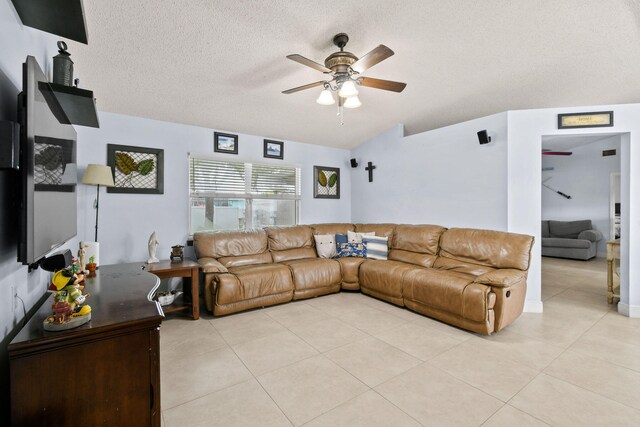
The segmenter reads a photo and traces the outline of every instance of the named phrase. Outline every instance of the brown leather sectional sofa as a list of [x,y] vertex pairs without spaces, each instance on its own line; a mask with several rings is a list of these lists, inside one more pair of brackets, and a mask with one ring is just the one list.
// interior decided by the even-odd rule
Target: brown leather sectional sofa
[[[471,331],[486,334],[501,330],[522,314],[533,236],[486,230],[454,228],[450,229],[435,225],[360,224],[317,224],[236,232],[208,232],[194,234],[194,246],[205,277],[204,292],[207,307],[215,316],[338,292],[342,289],[355,290]],[[388,260],[357,258],[324,259],[316,255],[313,234],[346,234],[347,231],[374,232],[376,236],[386,236],[389,240]]]

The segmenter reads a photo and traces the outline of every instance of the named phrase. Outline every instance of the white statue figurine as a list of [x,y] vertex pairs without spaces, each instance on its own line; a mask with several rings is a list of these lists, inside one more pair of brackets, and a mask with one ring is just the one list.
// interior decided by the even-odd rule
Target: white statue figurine
[[147,261],[148,264],[155,263],[159,262],[159,260],[156,256],[156,252],[158,244],[159,244],[156,237],[156,232],[154,231],[151,235],[148,242],[148,246],[149,258]]
[[86,270],[85,269],[85,263],[86,251],[87,245],[86,245],[82,242],[79,243],[78,258],[78,264],[79,272],[81,273]]

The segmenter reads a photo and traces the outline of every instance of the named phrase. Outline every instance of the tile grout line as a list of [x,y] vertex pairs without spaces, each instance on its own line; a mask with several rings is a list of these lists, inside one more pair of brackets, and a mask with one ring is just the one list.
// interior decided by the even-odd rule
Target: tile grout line
[[229,347],[236,357],[243,365],[247,370],[255,381],[262,389],[285,417],[289,423],[293,426],[295,425],[280,406],[267,391],[259,380],[248,367],[242,359],[236,352],[228,343],[221,333],[222,338]]

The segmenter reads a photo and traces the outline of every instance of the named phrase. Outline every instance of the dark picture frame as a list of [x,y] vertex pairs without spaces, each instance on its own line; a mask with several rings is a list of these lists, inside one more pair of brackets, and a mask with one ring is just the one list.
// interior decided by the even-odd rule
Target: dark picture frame
[[238,154],[238,135],[216,132],[214,132],[214,152],[224,153],[229,154]]
[[263,154],[264,158],[280,159],[284,159],[284,142],[272,140],[264,139],[264,145]]
[[314,198],[327,199],[340,199],[340,168],[321,166],[314,166],[314,177],[313,181],[314,189]]
[[113,171],[115,187],[107,187],[107,193],[150,194],[164,194],[164,150],[152,148],[111,144],[107,144],[107,164]]
[[[593,112],[571,113],[558,114],[558,129],[592,128],[601,127],[614,127],[614,122],[613,111],[602,111],[598,112]],[[579,118],[583,117],[588,120],[589,116],[607,116],[607,120],[603,123],[598,123],[592,124],[585,120],[585,123],[581,124]],[[578,120],[576,124],[567,124],[564,122],[568,119]]]

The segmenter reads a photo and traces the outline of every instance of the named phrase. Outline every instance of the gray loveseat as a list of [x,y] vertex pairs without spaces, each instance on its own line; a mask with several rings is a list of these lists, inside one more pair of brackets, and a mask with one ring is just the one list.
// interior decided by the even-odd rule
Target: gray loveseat
[[543,220],[541,236],[542,238],[542,256],[545,256],[586,260],[596,257],[597,251],[597,243],[603,237],[601,232],[593,229],[591,220],[565,221]]

